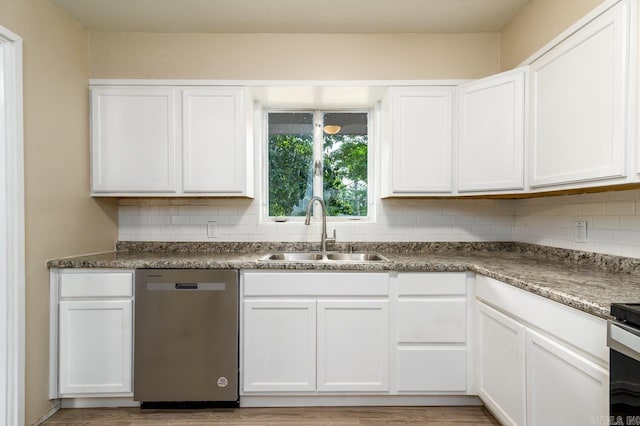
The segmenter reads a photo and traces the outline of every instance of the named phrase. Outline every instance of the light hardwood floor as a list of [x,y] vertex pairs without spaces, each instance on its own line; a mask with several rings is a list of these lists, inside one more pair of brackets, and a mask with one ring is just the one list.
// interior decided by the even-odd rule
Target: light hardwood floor
[[369,425],[373,426],[396,425],[499,425],[495,418],[483,407],[306,407],[302,408],[251,408],[229,409],[179,410],[142,410],[135,408],[113,409],[63,409],[46,421],[45,425],[115,425],[119,426],[132,425],[262,425],[272,426],[287,425],[337,425],[342,426]]

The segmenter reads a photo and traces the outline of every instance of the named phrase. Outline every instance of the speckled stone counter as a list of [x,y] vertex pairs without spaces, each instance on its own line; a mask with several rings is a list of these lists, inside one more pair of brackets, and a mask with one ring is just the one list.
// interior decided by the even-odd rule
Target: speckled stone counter
[[610,318],[610,303],[615,302],[640,302],[640,259],[634,259],[515,243],[347,243],[331,248],[340,251],[376,251],[388,258],[388,262],[364,262],[360,263],[329,261],[301,262],[266,261],[261,259],[268,253],[278,251],[300,251],[317,248],[317,244],[292,243],[137,243],[118,243],[117,251],[106,253],[50,260],[46,265],[51,268],[178,268],[324,270],[404,271],[439,272],[473,271],[603,318]]

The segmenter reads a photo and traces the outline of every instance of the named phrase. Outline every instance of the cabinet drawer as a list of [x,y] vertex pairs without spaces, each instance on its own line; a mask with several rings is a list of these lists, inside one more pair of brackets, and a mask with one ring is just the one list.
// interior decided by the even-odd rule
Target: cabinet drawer
[[415,300],[399,301],[397,307],[396,338],[398,342],[407,343],[450,343],[455,342],[462,343],[466,341],[466,300],[461,298],[460,300],[450,299],[434,298],[434,300]]
[[60,298],[107,297],[133,297],[133,272],[118,272],[92,273],[88,272],[86,273],[61,273],[60,278]]
[[409,346],[396,349],[396,383],[398,392],[462,392],[466,390],[466,350],[464,346],[456,347],[445,346],[441,347],[434,346],[426,347],[420,347]]
[[437,273],[430,272],[428,273],[399,273],[396,283],[398,296],[429,295],[464,295],[466,292],[466,275],[464,272],[460,273],[452,272]]

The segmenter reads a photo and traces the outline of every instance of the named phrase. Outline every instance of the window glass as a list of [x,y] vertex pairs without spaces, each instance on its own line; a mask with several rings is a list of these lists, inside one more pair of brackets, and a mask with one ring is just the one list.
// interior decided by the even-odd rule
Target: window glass
[[268,157],[269,171],[268,184],[269,216],[304,216],[306,212],[306,205],[312,195],[313,181],[313,149],[314,145],[313,134],[313,113],[268,113]]
[[368,187],[367,183],[368,171],[368,129],[366,113],[325,113],[323,119],[324,124],[323,157],[323,198],[327,207],[328,215],[335,216],[367,216],[368,201],[367,203]]
[[368,216],[368,112],[329,112],[315,111],[313,112],[268,112],[268,216],[305,216],[308,201],[314,194],[322,197],[326,204],[328,216],[363,217]]

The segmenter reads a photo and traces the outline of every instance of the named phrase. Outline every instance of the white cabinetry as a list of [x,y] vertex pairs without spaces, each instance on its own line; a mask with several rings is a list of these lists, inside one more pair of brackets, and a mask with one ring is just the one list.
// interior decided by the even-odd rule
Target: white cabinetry
[[479,353],[478,364],[479,396],[503,423],[518,425],[560,424],[581,425],[588,424],[595,418],[608,418],[608,349],[606,345],[606,321],[486,277],[478,276],[476,292],[478,299],[478,335]]
[[526,335],[527,406],[527,425],[544,425],[557,424],[578,426],[593,423],[593,419],[608,413],[608,385],[609,379],[607,370],[555,340],[537,332],[528,329]]
[[524,189],[525,87],[526,69],[517,69],[462,85],[459,89],[459,103],[457,153],[457,187],[459,192],[476,192],[518,190]]
[[139,192],[176,194],[177,188],[176,172],[178,157],[177,111],[178,107],[176,100],[177,92],[176,88],[156,87],[100,87],[91,89],[91,149],[92,193],[134,193]]
[[51,366],[54,380],[56,370],[58,386],[55,390],[55,379],[52,384],[52,398],[100,396],[130,396],[132,389],[133,283],[133,271],[62,270],[52,272],[52,360],[59,360]]
[[382,196],[417,196],[436,193],[451,193],[452,187],[453,98],[454,87],[391,87],[383,102],[383,183]]
[[245,87],[210,87],[202,88],[118,86],[93,86],[91,90],[91,128],[92,194],[100,196],[129,195],[253,196],[253,187],[252,102]]
[[317,334],[318,356],[318,391],[340,392],[344,390],[353,391],[386,391],[388,387],[388,327],[389,321],[387,300],[372,301],[350,300],[318,300],[318,325]]
[[613,182],[622,182],[629,172],[627,161],[630,157],[630,112],[633,106],[631,102],[630,67],[631,40],[630,36],[631,2],[622,1],[588,23],[531,64],[531,107],[530,186],[535,187],[568,184],[583,182],[581,186],[598,185],[587,181],[619,179]]
[[253,184],[253,167],[251,153],[247,140],[253,129],[251,112],[246,108],[252,108],[252,104],[247,105],[246,93],[244,89],[234,88],[201,88],[183,90],[183,192],[188,193],[212,193],[234,195],[250,195],[248,187]]
[[305,299],[282,299],[268,300],[245,300],[243,304],[243,318],[244,322],[243,333],[243,374],[244,378],[243,387],[245,391],[314,391],[316,387],[316,301]]
[[277,392],[379,392],[388,390],[388,273],[260,272],[242,271],[242,311],[241,357],[242,391],[247,394]]
[[467,282],[465,273],[398,273],[391,286],[394,333],[394,364],[395,390],[400,393],[408,392],[423,393],[463,393],[468,390],[467,375],[467,363],[469,356],[467,349]]
[[478,322],[478,393],[480,397],[502,423],[506,425],[524,425],[526,417],[525,370],[525,326],[482,303],[478,302],[477,318]]

